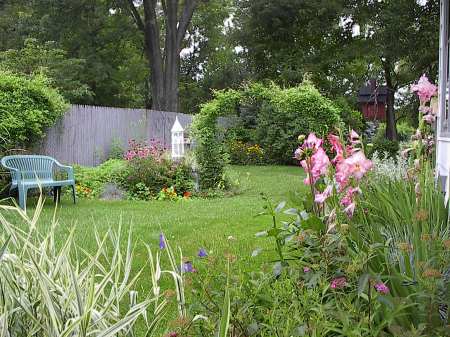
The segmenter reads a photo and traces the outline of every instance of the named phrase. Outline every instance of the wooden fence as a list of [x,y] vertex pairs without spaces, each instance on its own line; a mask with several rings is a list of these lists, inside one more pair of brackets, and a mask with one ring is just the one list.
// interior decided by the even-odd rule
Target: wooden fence
[[69,111],[51,128],[46,131],[46,136],[38,146],[37,152],[51,156],[64,163],[91,166],[97,165],[107,158],[113,143],[119,143],[125,150],[130,139],[144,140],[157,139],[167,147],[171,146],[171,129],[177,115],[184,129],[188,128],[192,121],[192,116],[186,114],[139,109],[128,109],[77,105],[72,105]]

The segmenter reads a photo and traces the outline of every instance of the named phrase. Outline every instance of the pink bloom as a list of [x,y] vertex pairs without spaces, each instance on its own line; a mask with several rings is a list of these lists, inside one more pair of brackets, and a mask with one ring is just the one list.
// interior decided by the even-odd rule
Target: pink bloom
[[350,203],[344,210],[344,211],[347,215],[349,218],[353,217],[353,216],[355,209],[356,206],[354,202]]
[[350,186],[346,192],[345,196],[341,199],[340,204],[345,207],[348,207],[353,201],[353,195],[362,193],[359,187],[355,188],[351,187]]
[[349,179],[351,174],[350,167],[346,160],[341,160],[343,161],[338,162],[336,166],[336,169],[335,178],[339,186],[340,191],[342,191],[348,183],[348,179]]
[[310,133],[307,139],[305,140],[304,145],[305,146],[308,148],[317,149],[315,150],[319,149],[323,142],[323,140],[319,138],[318,139],[314,133]]
[[412,85],[411,88],[412,91],[417,93],[421,102],[424,103],[428,102],[436,93],[437,91],[437,87],[430,82],[425,74],[423,75],[422,75],[417,84]]
[[330,164],[330,161],[323,148],[318,148],[316,152],[311,156],[310,163],[310,167],[308,167],[308,163],[305,159],[301,163],[302,166],[308,174],[304,181],[305,184],[308,185],[310,184],[310,177],[311,177],[313,184],[323,175],[327,173],[327,170]]
[[321,204],[323,204],[326,200],[332,193],[333,189],[333,187],[332,185],[328,185],[325,190],[321,193],[316,194],[315,197],[315,202]]
[[383,282],[379,282],[375,284],[374,287],[376,290],[378,292],[382,294],[387,294],[391,291],[390,290]]
[[333,279],[330,285],[331,288],[334,289],[340,289],[346,286],[347,282],[345,277],[341,277]]
[[371,161],[367,159],[362,151],[357,151],[359,152],[356,152],[351,156],[345,160],[347,164],[348,164],[351,171],[351,175],[357,179],[358,180],[359,180],[363,177],[365,173],[371,169],[373,165]]
[[423,116],[423,119],[426,123],[431,124],[435,121],[435,116],[434,116],[430,114]]
[[312,270],[308,267],[304,267],[303,269],[304,273],[308,273]]
[[334,164],[342,160],[344,155],[343,145],[341,144],[340,139],[338,136],[331,134],[328,137],[328,139],[332,146],[332,149],[336,154],[335,158],[332,161]]

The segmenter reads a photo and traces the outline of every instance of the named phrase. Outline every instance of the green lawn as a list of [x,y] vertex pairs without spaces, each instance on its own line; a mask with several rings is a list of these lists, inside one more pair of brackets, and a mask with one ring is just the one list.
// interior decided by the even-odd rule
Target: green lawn
[[[57,212],[59,223],[58,231],[67,232],[74,227],[78,242],[86,249],[95,244],[93,233],[95,228],[102,234],[110,227],[116,228],[120,226],[127,231],[130,227],[138,245],[141,243],[158,244],[158,235],[162,230],[174,245],[180,245],[185,255],[194,255],[200,246],[216,254],[221,254],[230,248],[230,243],[243,259],[251,254],[252,250],[267,241],[255,238],[255,233],[265,229],[270,222],[265,217],[255,217],[256,214],[262,211],[263,202],[260,194],[265,193],[275,202],[288,199],[290,194],[301,190],[302,170],[296,167],[275,166],[257,167],[244,166],[231,168],[231,176],[239,181],[241,191],[236,195],[231,197],[208,199],[194,199],[176,202],[168,201],[106,201],[79,199],[76,205],[71,203],[69,197],[64,198]],[[54,203],[48,196],[39,222],[45,227],[50,222],[54,212]],[[30,199],[28,203],[28,214],[34,213],[35,200]],[[227,240],[230,235],[236,240]],[[139,249],[136,254],[145,253]]]

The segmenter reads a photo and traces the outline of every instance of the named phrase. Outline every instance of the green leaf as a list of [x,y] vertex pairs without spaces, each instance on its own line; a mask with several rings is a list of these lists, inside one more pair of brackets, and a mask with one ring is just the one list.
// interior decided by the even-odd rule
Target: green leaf
[[286,201],[281,201],[283,202],[280,202],[277,206],[274,211],[275,213],[279,213],[286,205]]
[[274,228],[270,229],[267,233],[267,235],[273,237],[277,237],[280,232],[282,232],[282,230],[277,228]]
[[321,232],[325,230],[326,228],[326,226],[324,222],[319,218],[315,215],[311,215],[308,219],[302,221],[301,224],[304,229],[311,229],[317,232]]
[[231,315],[230,306],[229,280],[230,276],[230,266],[228,262],[227,282],[225,290],[225,295],[221,313],[221,315],[217,337],[227,337],[229,328],[229,324]]
[[358,282],[358,296],[360,296],[364,291],[365,290],[370,278],[370,275],[367,273],[365,273],[361,275]]
[[9,236],[3,245],[0,249],[0,262],[3,256],[6,251],[8,244],[11,238],[11,236]]

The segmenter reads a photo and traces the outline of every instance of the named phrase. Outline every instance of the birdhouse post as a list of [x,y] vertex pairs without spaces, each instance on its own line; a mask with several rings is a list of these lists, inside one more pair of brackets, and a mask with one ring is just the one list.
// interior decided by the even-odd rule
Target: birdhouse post
[[175,121],[171,130],[171,137],[172,159],[177,160],[178,160],[184,157],[185,152],[184,145],[184,130],[180,123],[178,119],[178,117],[176,117]]

